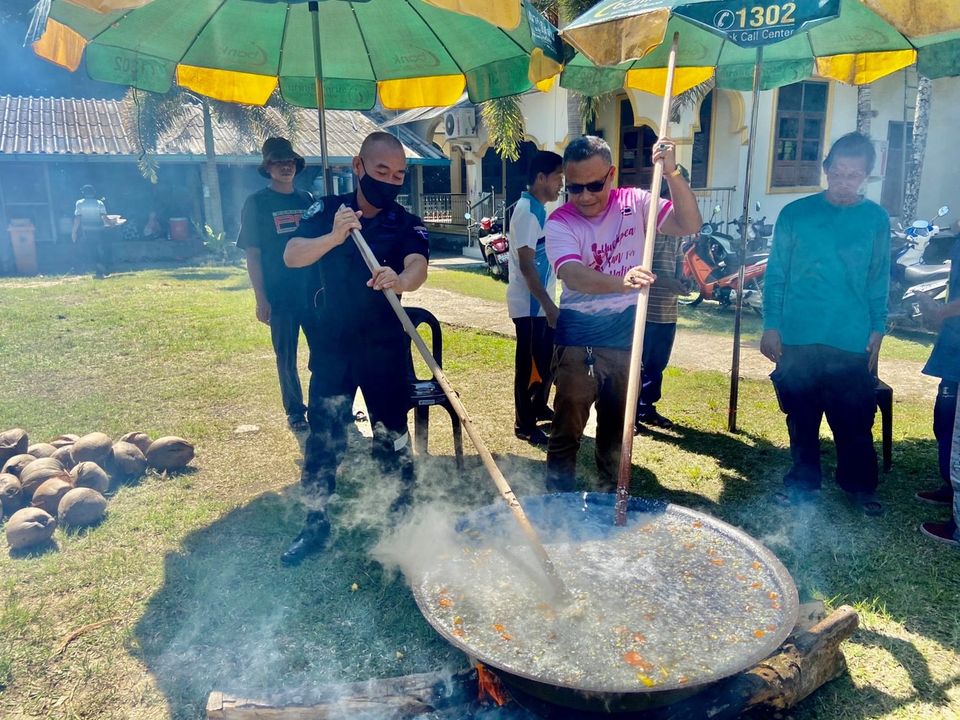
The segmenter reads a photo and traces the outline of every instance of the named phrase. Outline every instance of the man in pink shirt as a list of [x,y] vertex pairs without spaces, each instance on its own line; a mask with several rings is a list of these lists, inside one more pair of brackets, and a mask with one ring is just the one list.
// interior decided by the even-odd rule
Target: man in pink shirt
[[[547,452],[547,490],[563,492],[575,490],[577,454],[592,403],[597,405],[596,460],[599,473],[598,490],[609,491],[615,487],[625,406],[630,351],[638,291],[657,280],[651,272],[641,267],[647,215],[651,200],[649,191],[637,188],[612,188],[614,169],[610,147],[600,138],[586,135],[571,142],[565,150],[563,167],[569,202],[554,212],[545,226],[547,256],[563,286],[555,337],[555,414]],[[658,200],[657,232],[681,237],[698,231],[702,222],[696,199],[676,165],[674,142],[664,137],[654,147],[653,161],[661,160],[672,200]]]

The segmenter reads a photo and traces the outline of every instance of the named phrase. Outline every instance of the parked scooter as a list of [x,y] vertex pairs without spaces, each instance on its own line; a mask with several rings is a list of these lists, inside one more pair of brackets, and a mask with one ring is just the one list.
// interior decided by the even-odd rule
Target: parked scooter
[[[487,266],[488,271],[491,276],[505,281],[509,280],[509,238],[503,231],[502,221],[497,216],[481,218],[478,222],[469,225],[469,229],[476,229],[478,233],[478,240],[482,256]],[[468,212],[464,217],[470,222],[471,216]]]
[[[941,232],[941,226],[925,220],[918,220],[905,230],[901,227],[893,233],[893,237],[904,243],[894,250],[891,259],[891,274],[888,321],[892,324],[922,325],[922,306],[917,300],[917,295],[922,294],[939,301],[946,302],[947,286],[951,265],[949,261],[941,264],[929,265],[924,262],[923,256],[932,238]],[[942,217],[950,211],[947,205],[938,210],[937,218]]]
[[[772,241],[773,230],[774,226],[766,223],[766,216],[762,216],[758,220],[748,216],[747,242],[746,244],[748,252],[759,252],[768,250]],[[742,224],[743,224],[742,218],[739,216],[727,221],[727,226],[733,225],[736,229],[739,236],[743,234]],[[756,201],[755,208],[755,212],[759,213],[761,208],[760,203]]]
[[[738,273],[741,262],[738,253],[734,248],[735,239],[718,231],[715,223],[722,208],[717,204],[709,221],[702,225],[699,235],[685,240],[681,246],[682,260],[682,277],[695,289],[699,291],[696,299],[687,304],[695,306],[705,300],[716,300],[723,309],[736,301],[738,290]],[[747,256],[744,271],[743,304],[754,310],[758,315],[762,315],[762,285],[768,259],[768,253]]]

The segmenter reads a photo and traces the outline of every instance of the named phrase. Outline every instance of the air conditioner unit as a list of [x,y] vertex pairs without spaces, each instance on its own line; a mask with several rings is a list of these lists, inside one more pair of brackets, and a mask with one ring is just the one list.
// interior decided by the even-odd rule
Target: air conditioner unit
[[449,139],[460,138],[470,138],[477,137],[477,131],[476,114],[474,108],[455,108],[446,112],[443,119],[445,136]]

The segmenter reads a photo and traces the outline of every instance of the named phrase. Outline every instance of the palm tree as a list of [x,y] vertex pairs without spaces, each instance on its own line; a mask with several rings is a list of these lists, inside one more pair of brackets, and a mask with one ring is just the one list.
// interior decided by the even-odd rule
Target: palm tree
[[254,107],[222,102],[194,94],[181,88],[176,88],[167,93],[161,94],[129,89],[121,103],[122,122],[128,136],[136,138],[139,150],[138,166],[142,175],[152,183],[157,183],[157,149],[162,139],[176,133],[184,132],[197,122],[197,110],[199,106],[204,139],[205,161],[202,173],[203,183],[207,190],[204,194],[204,208],[207,221],[215,235],[223,230],[223,212],[214,141],[213,122],[232,127],[240,138],[255,138],[257,146],[267,137],[276,135],[295,136],[297,129],[297,114],[278,95],[274,95],[265,107]]
[[[486,102],[481,105],[481,115],[487,128],[492,146],[503,159],[516,160],[519,156],[519,146],[523,139],[525,132],[522,113],[519,104],[519,96],[512,96]],[[560,26],[568,23],[596,4],[600,0],[535,0],[533,5],[554,24]],[[572,138],[582,135],[585,124],[596,111],[597,105],[596,99],[581,97],[578,93],[567,91],[568,136]]]
[[857,86],[857,131],[869,136],[871,129],[871,121],[873,116],[872,105],[872,92],[870,84],[865,84]]
[[913,128],[913,159],[910,171],[906,179],[903,202],[900,215],[902,224],[906,225],[914,220],[917,210],[928,132],[930,112],[932,101],[932,80],[919,74]]

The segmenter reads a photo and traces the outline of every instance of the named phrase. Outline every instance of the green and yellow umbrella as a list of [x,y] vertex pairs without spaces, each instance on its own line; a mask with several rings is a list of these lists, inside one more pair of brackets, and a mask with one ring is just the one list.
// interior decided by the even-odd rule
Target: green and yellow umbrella
[[[756,46],[764,44],[760,89],[771,89],[812,77],[831,79],[850,84],[865,84],[917,63],[920,71],[932,78],[960,73],[960,33],[955,31],[917,37],[904,35],[896,26],[866,5],[880,5],[880,0],[840,0],[791,2],[692,0],[649,0],[629,13],[618,13],[611,2],[600,3],[562,31],[561,36],[581,53],[565,68],[560,84],[589,96],[624,88],[662,94],[668,44],[664,39],[680,32],[675,89],[679,93],[712,78],[721,89],[751,91],[757,62]],[[741,34],[758,38],[740,45],[706,26],[719,16],[719,23],[745,24]],[[806,8],[832,14],[802,27]],[[751,25],[761,10],[764,16],[754,29]]]
[[[292,104],[316,108],[314,43],[307,4],[300,2],[252,2],[248,0],[152,0],[137,8],[101,13],[82,8],[76,2],[108,3],[112,0],[53,0],[44,34],[32,45],[37,55],[73,71],[85,60],[87,74],[93,79],[163,93],[176,84],[219,100],[262,106],[276,89]],[[331,109],[369,109],[378,101],[392,109],[453,104],[465,90],[474,102],[525,92],[559,72],[559,47],[553,27],[526,2],[515,30],[504,30],[482,20],[439,9],[420,0],[328,0],[318,3],[319,37],[325,107]]]

